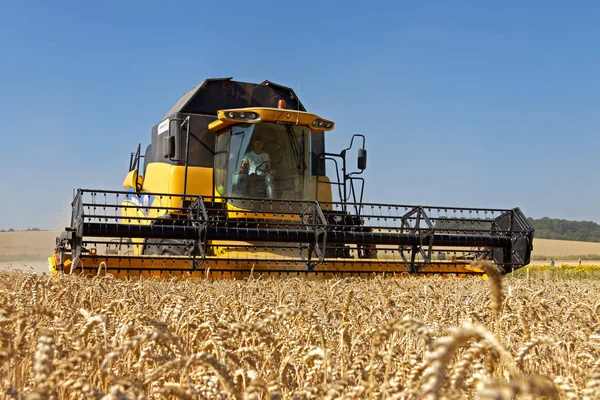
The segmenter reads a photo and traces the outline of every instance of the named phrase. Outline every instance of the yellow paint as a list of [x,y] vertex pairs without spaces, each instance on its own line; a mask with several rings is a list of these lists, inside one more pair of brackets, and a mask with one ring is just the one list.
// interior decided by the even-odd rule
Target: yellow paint
[[[159,162],[148,163],[145,177],[144,186],[144,191],[150,193],[161,193],[179,195],[183,194],[185,170],[184,166],[175,165]],[[213,196],[213,168],[190,166],[188,168],[187,186],[186,191],[191,198],[198,196]],[[170,199],[163,199],[162,206],[177,207],[181,205],[181,197],[174,197]]]
[[475,267],[469,264],[466,268],[471,271],[480,273],[484,273],[484,270],[480,268]]
[[332,208],[331,201],[332,203],[332,186],[329,178],[325,176],[318,176],[319,184],[318,198],[316,197],[317,193],[317,177],[312,175],[311,180],[311,199],[316,200],[323,203],[320,207],[325,210],[331,210]]
[[[197,167],[188,167],[188,175],[186,193],[194,196],[213,196],[213,168]],[[169,179],[170,184],[168,189],[168,193],[183,194],[185,167],[183,166],[172,166]]]
[[[241,219],[248,218],[260,220],[274,220],[281,221],[300,222],[300,216],[296,214],[287,214],[274,212],[270,213],[261,211],[259,212],[254,212],[248,209],[238,207],[230,203],[227,203],[228,217],[232,219],[240,218]],[[268,205],[271,200],[266,200],[263,202],[261,198],[253,201],[258,204],[262,204],[263,209],[267,209]],[[273,200],[273,205],[278,205],[280,202],[285,204],[285,200],[277,201],[279,200]],[[248,203],[252,202],[248,199]]]
[[[143,185],[143,191],[149,193],[157,193],[166,194],[162,196],[155,196],[147,215],[143,214],[145,209],[140,209],[136,203],[129,201],[123,201],[121,210],[122,223],[129,224],[150,224],[151,220],[138,218],[143,217],[157,218],[170,212],[167,208],[176,208],[181,207],[182,203],[183,186],[186,167],[159,162],[154,162],[147,165],[145,180],[140,176]],[[189,166],[186,192],[193,198],[200,196],[212,196],[212,184],[213,169],[209,168]],[[134,255],[141,255],[144,239],[131,239],[134,244],[133,249]],[[124,183],[124,188],[129,183],[128,189],[135,182],[135,170],[128,173]],[[168,196],[172,193],[176,196]]]
[[51,256],[47,258],[47,264],[49,271],[50,275],[54,275],[58,273],[59,271],[57,267],[57,263],[58,265],[56,258],[57,255],[56,254]]
[[[385,274],[389,276],[412,276],[438,274],[453,274],[459,276],[481,275],[469,270],[466,264],[458,264],[446,262],[437,262],[426,267],[419,273],[410,275],[406,265],[398,261],[343,259],[328,260],[308,273],[302,262],[283,258],[254,261],[241,258],[233,260],[221,259],[217,257],[207,257],[203,264],[197,269],[193,270],[189,259],[185,257],[167,256],[169,257],[145,256],[135,258],[120,256],[98,256],[94,257],[82,256],[78,262],[77,267],[73,272],[94,275],[101,273],[107,273],[121,279],[136,277],[155,278],[167,278],[171,277],[192,278],[241,279],[251,275],[258,276],[292,277],[303,276],[315,279],[324,279],[336,277],[358,276],[369,277],[378,274]],[[71,268],[66,262],[62,272],[69,273]],[[54,267],[57,272],[59,267]]]
[[[142,176],[138,175],[138,170],[136,169],[131,171],[126,175],[126,176],[122,185],[124,189],[129,189],[129,188],[133,189],[137,191],[139,187],[140,188],[144,188],[143,187],[144,180]],[[137,186],[136,183],[136,175],[137,177]]]
[[[150,224],[150,220],[140,219],[140,217],[144,217],[146,216],[143,211],[139,208],[137,204],[127,200],[126,200],[121,203],[121,214],[122,218],[121,222],[125,224],[144,225]],[[142,246],[144,241],[143,239],[135,238],[131,238],[131,243],[138,243],[132,246],[134,255],[140,255],[142,250]],[[148,216],[157,217],[157,216],[165,214],[165,211],[159,214],[158,210],[150,209]]]
[[[288,109],[270,108],[265,108],[258,107],[254,108],[246,108],[222,110],[218,111],[217,116],[217,120],[210,123],[208,127],[209,131],[217,132],[229,126],[240,123],[249,123],[256,124],[264,121],[271,122],[290,123],[309,127],[312,131],[329,131],[334,129],[335,123],[332,121],[324,119],[315,114],[301,111],[296,111]],[[253,120],[241,119],[232,119],[227,116],[229,112],[240,113],[238,112],[251,113],[256,113],[259,117]],[[323,121],[323,126],[314,126],[312,122],[316,120]],[[331,126],[326,127],[327,123]]]
[[[59,254],[55,254],[53,255],[47,259],[47,263],[50,275],[57,275],[59,272],[60,256]],[[70,270],[71,266],[72,263],[70,258],[67,258],[64,262],[64,268]]]

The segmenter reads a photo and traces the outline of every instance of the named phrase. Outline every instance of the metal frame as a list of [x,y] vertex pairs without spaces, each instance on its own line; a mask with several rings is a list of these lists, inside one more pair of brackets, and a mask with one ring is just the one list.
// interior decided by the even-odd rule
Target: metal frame
[[[193,202],[188,210],[187,217],[191,222],[192,225],[198,233],[198,235],[193,242],[191,250],[193,255],[192,264],[193,270],[197,269],[205,260],[206,254],[207,234],[208,216],[202,198],[199,197]],[[198,251],[200,259],[197,259],[196,251]]]
[[[311,231],[314,236],[314,242],[308,244],[308,246],[304,246],[300,243],[299,250],[300,256],[304,262],[307,271],[311,271],[319,265],[323,263],[325,256],[325,251],[327,243],[327,237],[328,223],[318,202],[316,201],[301,212],[301,224]],[[313,251],[319,259],[315,262],[311,262],[312,255]],[[303,250],[304,248],[308,248],[308,257],[304,257]]]
[[[74,259],[102,254],[102,249],[112,238],[141,239],[163,239],[175,241],[177,246],[186,246],[192,272],[205,262],[216,243],[225,241],[234,243],[217,245],[226,254],[218,257],[224,260],[235,259],[234,253],[250,264],[267,263],[292,267],[302,265],[306,271],[318,271],[324,265],[340,259],[358,260],[361,246],[372,246],[377,255],[373,261],[380,265],[407,267],[409,273],[419,273],[432,264],[436,253],[451,252],[457,256],[451,263],[465,263],[475,259],[484,258],[496,262],[506,273],[529,263],[533,237],[533,229],[519,209],[504,210],[498,209],[433,207],[388,204],[255,199],[228,197],[196,197],[191,206],[169,207],[170,203],[182,204],[187,195],[143,193],[163,202],[158,205],[146,205],[125,203],[139,198],[140,194],[130,192],[99,190],[95,191],[79,189],[74,199],[71,225],[57,242],[57,251],[62,257],[69,252]],[[127,208],[135,208],[138,215],[125,217],[122,211]],[[150,211],[166,215],[163,219],[148,217]],[[131,242],[122,246],[136,246]]]
[[[355,204],[355,213],[360,213],[360,204],[362,204],[365,182],[362,177],[357,177],[364,171],[355,171],[348,173],[346,156],[347,152],[353,148],[355,138],[362,138],[362,149],[365,148],[366,139],[364,135],[360,134],[354,134],[351,139],[349,146],[341,151],[339,154],[326,152],[319,155],[319,159],[333,161],[335,167],[337,182],[330,182],[330,185],[338,187],[338,195],[341,202],[348,203],[352,200],[351,203]],[[316,174],[316,197],[318,198],[320,179],[319,181],[320,173]],[[354,184],[355,181],[361,181],[360,189],[356,188]],[[338,159],[340,159],[342,164],[341,169],[341,180],[340,177]],[[356,193],[359,189],[359,194]]]
[[[399,251],[403,260],[408,266],[411,272],[416,272],[421,268],[430,264],[432,252],[435,229],[422,207],[415,207],[402,217],[402,226],[403,230],[415,232],[419,234],[419,243],[411,246],[399,245]],[[416,260],[417,254],[421,255],[423,259],[422,263]],[[420,226],[422,221],[427,225],[424,229]],[[407,251],[409,253],[410,259],[405,256]]]

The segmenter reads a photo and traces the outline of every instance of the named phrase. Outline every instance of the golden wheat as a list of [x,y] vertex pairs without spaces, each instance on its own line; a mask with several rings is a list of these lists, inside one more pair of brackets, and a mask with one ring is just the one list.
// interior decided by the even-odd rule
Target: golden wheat
[[409,399],[504,398],[544,396],[548,398],[600,398],[600,289],[599,281],[503,278],[487,265],[483,265],[491,279],[396,278],[342,279],[315,281],[300,279],[249,279],[242,281],[182,280],[116,280],[108,276],[86,278],[73,275],[51,277],[19,272],[0,271],[0,398],[61,399],[81,398],[116,399],[136,398],[233,399],[394,398]]

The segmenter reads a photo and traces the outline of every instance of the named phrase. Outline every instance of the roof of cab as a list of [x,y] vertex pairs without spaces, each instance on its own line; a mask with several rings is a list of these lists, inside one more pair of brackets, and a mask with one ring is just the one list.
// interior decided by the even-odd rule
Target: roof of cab
[[292,89],[266,80],[259,84],[235,81],[230,78],[217,78],[207,79],[184,94],[165,115],[161,121],[177,113],[190,114],[217,115],[218,110],[251,107],[276,107],[279,100],[285,100],[289,109],[300,111],[307,111]]

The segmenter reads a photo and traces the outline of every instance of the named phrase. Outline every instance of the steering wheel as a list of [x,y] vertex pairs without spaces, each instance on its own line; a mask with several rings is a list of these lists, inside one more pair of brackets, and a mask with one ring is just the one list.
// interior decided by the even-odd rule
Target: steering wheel
[[273,168],[273,164],[269,161],[264,161],[262,162],[256,166],[255,170],[257,173],[260,172],[262,172],[264,176],[265,175],[269,174],[269,170],[270,172]]

